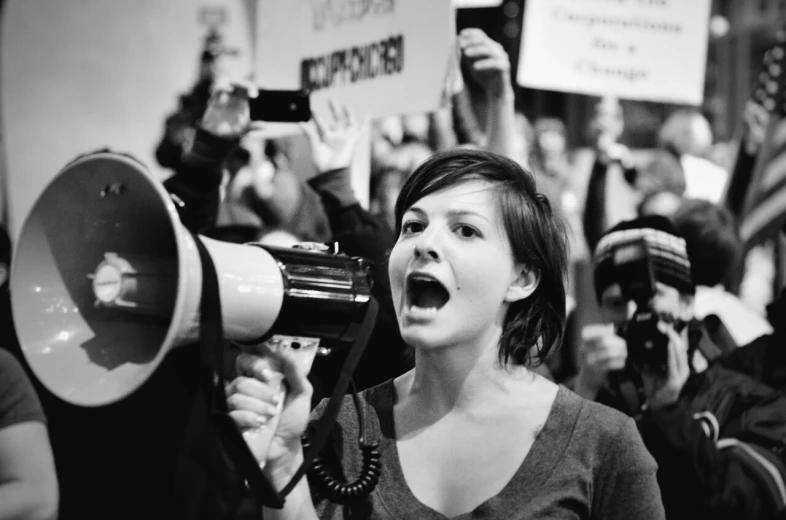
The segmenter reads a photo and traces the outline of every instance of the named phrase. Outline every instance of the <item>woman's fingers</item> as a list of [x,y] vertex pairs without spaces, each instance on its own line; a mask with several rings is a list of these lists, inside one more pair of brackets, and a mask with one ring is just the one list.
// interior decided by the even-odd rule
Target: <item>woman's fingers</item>
[[316,145],[321,141],[321,137],[316,124],[313,119],[306,122],[301,122],[300,125],[301,128],[306,135],[310,142],[312,147]]
[[480,29],[476,28],[464,28],[459,34],[459,40],[460,44],[465,45],[476,43],[484,41],[488,39],[488,37],[484,31]]
[[[241,411],[250,412],[260,417],[262,420],[267,421],[277,413],[278,409],[278,404],[274,402],[269,402],[241,393],[233,393],[227,399],[228,408],[232,411]],[[280,397],[275,399],[280,401]],[[282,395],[278,392],[277,396]]]
[[316,111],[312,111],[312,121],[313,121],[319,137],[321,141],[324,141],[330,130],[331,126],[330,122],[318,111],[314,110]]
[[257,414],[253,412],[244,410],[233,410],[228,413],[240,430],[250,430],[260,428],[266,425],[268,421]]
[[339,110],[336,103],[333,98],[328,98],[328,104],[329,108],[332,119],[331,123],[334,125],[339,122],[346,122],[347,120],[342,118],[342,114]]
[[477,61],[473,65],[473,69],[477,71],[492,70],[510,70],[510,65],[509,60],[506,59],[492,58]]

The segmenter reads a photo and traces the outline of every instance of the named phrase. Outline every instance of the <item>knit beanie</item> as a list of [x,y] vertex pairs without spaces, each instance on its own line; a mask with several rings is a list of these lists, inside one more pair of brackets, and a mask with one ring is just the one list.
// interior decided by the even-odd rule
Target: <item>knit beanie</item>
[[599,302],[602,294],[607,288],[618,281],[616,276],[613,255],[619,245],[635,240],[645,240],[656,281],[677,289],[682,294],[694,294],[695,288],[691,276],[690,264],[686,248],[686,242],[678,233],[669,219],[659,215],[650,215],[620,223],[605,233],[599,241],[594,254],[594,281],[596,296]]

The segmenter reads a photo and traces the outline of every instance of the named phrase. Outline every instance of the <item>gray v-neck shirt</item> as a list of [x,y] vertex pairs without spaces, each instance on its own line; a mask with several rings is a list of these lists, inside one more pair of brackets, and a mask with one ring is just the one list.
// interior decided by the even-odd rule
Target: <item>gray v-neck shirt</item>
[[[491,497],[472,511],[452,518],[459,520],[470,519],[520,520],[529,519],[664,519],[664,513],[656,477],[657,465],[646,449],[632,419],[613,409],[583,399],[561,385],[546,421],[519,469],[498,495]],[[390,381],[361,393],[368,440],[379,441],[382,467],[380,482],[368,498],[350,506],[342,506],[314,497],[319,519],[408,520],[444,520],[448,518],[420,502],[408,487],[400,465],[395,436],[393,408],[396,397],[393,382]],[[346,397],[334,429],[334,447],[349,482],[359,474],[361,459],[358,443],[358,421],[352,397]],[[318,419],[326,406],[324,401],[314,412],[311,419]]]

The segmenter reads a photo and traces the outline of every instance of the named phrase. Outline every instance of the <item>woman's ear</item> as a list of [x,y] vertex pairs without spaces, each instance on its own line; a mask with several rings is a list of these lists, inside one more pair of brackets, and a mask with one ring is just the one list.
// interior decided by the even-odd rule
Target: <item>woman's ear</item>
[[530,296],[537,289],[540,279],[540,273],[535,269],[525,266],[518,268],[518,275],[510,285],[505,296],[505,302],[512,303],[522,300]]

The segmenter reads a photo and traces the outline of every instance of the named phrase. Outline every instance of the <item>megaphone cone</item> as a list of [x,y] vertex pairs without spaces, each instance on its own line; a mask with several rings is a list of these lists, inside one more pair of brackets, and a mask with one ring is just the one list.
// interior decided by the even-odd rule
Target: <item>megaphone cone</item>
[[[125,155],[103,152],[81,157],[65,167],[39,196],[23,225],[12,262],[10,284],[13,317],[22,350],[35,376],[55,395],[78,406],[99,406],[121,400],[143,384],[171,349],[198,339],[202,278],[202,269],[194,238],[180,223],[176,208],[163,186],[149,175],[141,164]],[[211,256],[218,276],[225,338],[242,342],[260,340],[278,323],[286,334],[305,307],[289,296],[294,281],[281,273],[285,262],[273,255],[270,248],[224,243],[199,236]],[[327,284],[346,308],[337,310],[354,322],[355,306],[368,298],[360,275],[351,274],[349,283],[332,280]],[[329,335],[338,337],[346,333],[350,325],[338,319]],[[324,292],[305,290],[304,296],[314,301],[331,300]],[[306,270],[310,279],[319,278],[319,268],[312,265]],[[318,311],[324,320],[335,320],[336,313]],[[334,276],[336,269],[327,265],[324,270]]]

